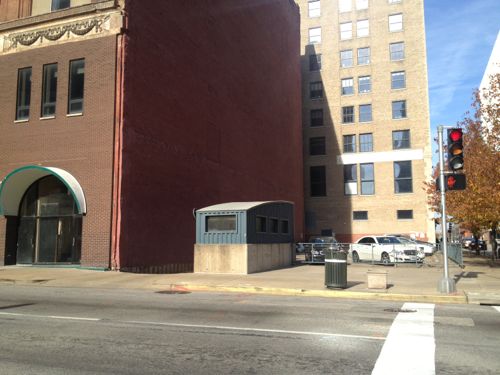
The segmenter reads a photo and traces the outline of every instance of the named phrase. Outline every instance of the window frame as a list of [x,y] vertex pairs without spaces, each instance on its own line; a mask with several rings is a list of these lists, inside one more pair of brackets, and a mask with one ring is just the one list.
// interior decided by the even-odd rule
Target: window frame
[[308,3],[308,17],[311,18],[317,18],[321,16],[321,5],[320,0],[309,0]]
[[357,164],[344,164],[343,167],[344,196],[357,195],[358,193]]
[[[361,210],[356,211],[353,211],[352,221],[368,221],[368,211],[366,210]],[[363,214],[363,217],[356,217],[356,214]],[[368,242],[362,242],[365,243],[370,243]],[[373,241],[372,243],[374,243]]]
[[[68,91],[67,106],[67,115],[71,116],[72,115],[82,115],[84,111],[85,87],[85,66],[86,68],[85,58],[76,59],[70,60],[69,65]],[[73,98],[72,93],[73,83],[75,78],[73,75],[73,70],[72,66],[78,62],[83,62],[83,66],[81,68],[83,69],[82,78],[82,89],[81,98]],[[81,111],[74,111],[71,109],[73,104],[77,103],[81,102]]]
[[309,155],[312,156],[319,156],[326,155],[326,137],[324,136],[319,136],[317,137],[310,137],[309,140]]
[[356,0],[356,10],[364,10],[369,8],[369,0]]
[[[397,220],[414,220],[413,209],[409,209],[411,210],[397,210],[396,215]],[[402,214],[405,213],[409,213],[408,217],[403,217],[401,216],[406,216]]]
[[[348,22],[343,22],[339,24],[339,36],[341,41],[353,39],[353,22],[351,21]],[[350,25],[350,28],[348,29],[344,29],[343,31],[343,26],[348,26],[346,25]]]
[[61,2],[63,5],[65,0],[51,0],[51,12],[57,11],[60,10],[69,9],[71,6],[71,0],[66,0],[68,5],[67,6],[63,6],[62,7]]
[[[413,189],[412,164],[411,160],[407,161],[407,160],[403,161],[397,161],[393,162],[394,182],[394,190],[395,194],[406,194],[413,193]],[[401,177],[397,175],[396,171],[396,167],[398,164],[399,168],[399,174],[401,174],[402,167],[401,166],[404,162],[406,167],[410,166],[409,167],[409,177],[405,176],[406,177]],[[400,187],[397,182],[402,182],[404,181],[410,181],[409,190],[401,191]]]
[[[267,216],[260,215],[256,215],[255,219],[256,221],[256,233],[268,233],[268,227],[267,220]],[[259,218],[261,220],[261,224],[259,227]],[[265,227],[264,229],[266,230],[262,231],[263,227]],[[262,224],[263,222],[263,226]]]
[[[356,36],[357,38],[368,37],[370,33],[369,32],[370,28],[369,23],[369,19],[362,19],[356,21]],[[360,27],[360,24],[364,25],[362,26],[364,27]],[[360,32],[361,30],[362,32],[362,33]]]
[[[404,41],[400,41],[400,42],[389,43],[390,60],[391,61],[401,61],[405,59],[405,45]],[[393,51],[393,47],[397,47],[395,46],[402,46],[401,50],[399,50]]]
[[[345,106],[341,108],[342,112],[342,124],[351,124],[355,122],[355,113],[354,106]],[[346,109],[347,110],[350,109],[352,113],[346,113]],[[352,115],[352,121],[347,120],[350,118],[351,118]]]
[[[361,163],[360,166],[360,195],[375,195],[375,180],[374,163]],[[364,172],[366,175],[366,170],[362,167],[371,167],[371,176],[363,176]],[[371,189],[369,192],[365,192],[364,189],[365,184],[371,184]]]
[[[360,134],[359,135],[359,152],[373,152],[373,133],[362,133]],[[366,136],[370,140],[369,142],[365,141],[363,141],[362,136]],[[369,149],[364,149],[365,147]],[[369,148],[368,146],[369,144]]]
[[[44,64],[42,70],[42,90],[41,97],[40,114],[40,118],[54,118],[56,114],[57,104],[57,96],[58,74],[58,63],[50,63],[48,64]],[[49,109],[50,113],[46,113],[46,109]],[[53,77],[48,75],[54,73]],[[56,97],[51,98],[52,94]],[[54,70],[50,70],[51,68],[55,68]]]
[[[363,104],[359,105],[358,111],[359,113],[359,120],[357,120],[361,123],[371,122],[373,121],[373,117],[372,104],[370,103],[366,104]],[[366,112],[363,110],[367,108],[369,108],[369,112]],[[364,116],[368,116],[369,114],[369,118]]]
[[[354,65],[354,59],[353,50],[351,49],[346,49],[348,50],[344,50],[340,51],[340,62],[341,68],[346,68],[353,67]],[[350,58],[343,58],[343,53],[350,53]],[[350,60],[350,65],[345,65],[342,63],[346,62],[349,62]]]
[[323,99],[324,91],[322,81],[314,81],[309,83],[309,91],[310,99],[313,100],[319,100]]
[[[370,93],[371,91],[372,84],[371,83],[371,75],[367,75],[365,76],[359,76],[358,79],[358,92],[359,94],[363,94]],[[368,89],[364,88],[367,87]]]
[[[408,117],[407,108],[407,101],[405,100],[396,100],[391,102],[392,110],[392,119],[394,120],[398,120],[405,119]],[[395,107],[398,103],[402,103],[403,104],[401,108],[395,108]]]
[[[326,166],[322,165],[317,166],[310,166],[309,171],[310,193],[310,197],[323,197],[327,196],[326,177]],[[319,174],[314,174],[313,176],[313,171],[320,172]]]
[[321,71],[321,53],[317,54],[313,54],[309,55],[309,70],[310,72],[317,71]]
[[[371,62],[371,48],[369,47],[361,47],[357,49],[357,64],[360,65],[369,65]],[[365,51],[369,52],[368,53],[364,55],[361,55],[362,51],[363,53]],[[366,58],[366,63],[365,61]]]
[[[223,214],[219,215],[209,215],[205,216],[205,233],[237,233],[238,223],[237,215],[235,214]],[[224,217],[234,219],[234,229],[230,230],[224,230],[220,229],[216,230],[209,230],[209,223],[210,219],[217,218],[221,218]]]
[[[322,40],[322,32],[321,27],[313,27],[308,29],[308,44],[320,44]],[[314,35],[312,33],[315,31],[319,32],[318,33]]]
[[[410,149],[411,147],[411,134],[409,129],[406,129],[402,130],[398,130],[392,131],[392,142],[393,150],[406,149]],[[395,139],[395,135],[400,132],[403,136],[401,139]],[[395,142],[398,142],[402,144],[401,146],[397,147],[397,143]],[[407,138],[403,137],[407,134]]]
[[[16,105],[15,120],[20,122],[29,121],[30,116],[31,102],[32,80],[32,66],[28,67],[20,68],[18,70],[17,84],[16,93]],[[26,115],[24,117],[19,115],[24,111],[26,111]]]
[[[403,13],[399,13],[390,14],[388,17],[389,32],[399,32],[403,31]],[[399,18],[396,22],[392,21],[391,23],[391,17],[394,21],[394,17],[398,17],[399,15],[400,21]]]
[[356,135],[354,134],[346,134],[348,135],[343,135],[343,153],[356,153],[357,151],[356,139]]
[[[353,77],[348,77],[346,78],[342,78],[341,81],[341,96],[353,95],[355,94],[354,85],[354,81]],[[350,84],[350,85],[347,84],[351,83]],[[349,89],[350,87],[350,91]]]
[[340,13],[352,12],[352,1],[350,0],[339,0],[338,5],[339,14]]
[[[391,72],[391,89],[394,90],[399,90],[406,89],[406,71],[402,70],[404,71],[397,71]],[[402,86],[400,87],[395,87],[395,83],[397,83],[398,82],[402,82]],[[400,79],[396,79],[394,78],[398,76],[402,76],[404,78]]]
[[[310,112],[310,127],[319,127],[324,126],[324,116],[323,109],[321,108],[319,109],[311,109]],[[321,116],[315,117],[313,117],[313,115],[321,113]],[[316,124],[316,122],[321,122],[321,124]],[[321,121],[318,120],[321,119]]]

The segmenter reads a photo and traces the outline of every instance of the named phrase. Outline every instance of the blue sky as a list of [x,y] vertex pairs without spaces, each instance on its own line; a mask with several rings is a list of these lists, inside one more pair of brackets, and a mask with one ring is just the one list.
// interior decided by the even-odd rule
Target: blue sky
[[472,102],[472,92],[479,86],[500,27],[500,0],[425,0],[425,15],[427,46],[428,71],[432,138],[436,136],[436,129],[438,125],[453,125],[464,117],[465,112],[469,110]]

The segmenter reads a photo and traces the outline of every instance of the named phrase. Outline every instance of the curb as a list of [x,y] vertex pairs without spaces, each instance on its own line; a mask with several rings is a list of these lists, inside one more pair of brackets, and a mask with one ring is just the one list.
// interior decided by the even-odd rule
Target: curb
[[209,285],[187,284],[181,284],[166,284],[165,287],[170,288],[171,291],[194,292],[219,292],[242,293],[269,295],[296,296],[336,298],[364,300],[398,301],[411,302],[439,303],[458,304],[468,304],[467,295],[422,295],[400,294],[394,294],[362,292],[355,292],[336,290],[312,290],[288,288],[249,287],[236,287]]

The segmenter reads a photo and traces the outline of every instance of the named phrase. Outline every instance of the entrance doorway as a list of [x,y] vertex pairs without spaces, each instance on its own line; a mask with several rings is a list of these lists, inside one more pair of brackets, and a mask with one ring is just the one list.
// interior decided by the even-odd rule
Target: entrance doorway
[[66,186],[56,177],[51,175],[38,180],[29,187],[21,201],[19,212],[19,220],[17,242],[17,264],[79,263],[81,255],[82,214],[78,214],[77,206],[73,196]]

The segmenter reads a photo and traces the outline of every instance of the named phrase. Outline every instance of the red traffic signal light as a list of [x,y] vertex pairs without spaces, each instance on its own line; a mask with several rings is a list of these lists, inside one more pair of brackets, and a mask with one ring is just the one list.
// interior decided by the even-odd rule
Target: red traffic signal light
[[456,128],[448,130],[448,163],[449,169],[453,172],[462,170],[464,165],[463,150],[463,134],[462,129]]
[[466,187],[466,179],[464,174],[451,174],[453,175],[449,175],[445,176],[445,185],[446,190],[464,190]]

